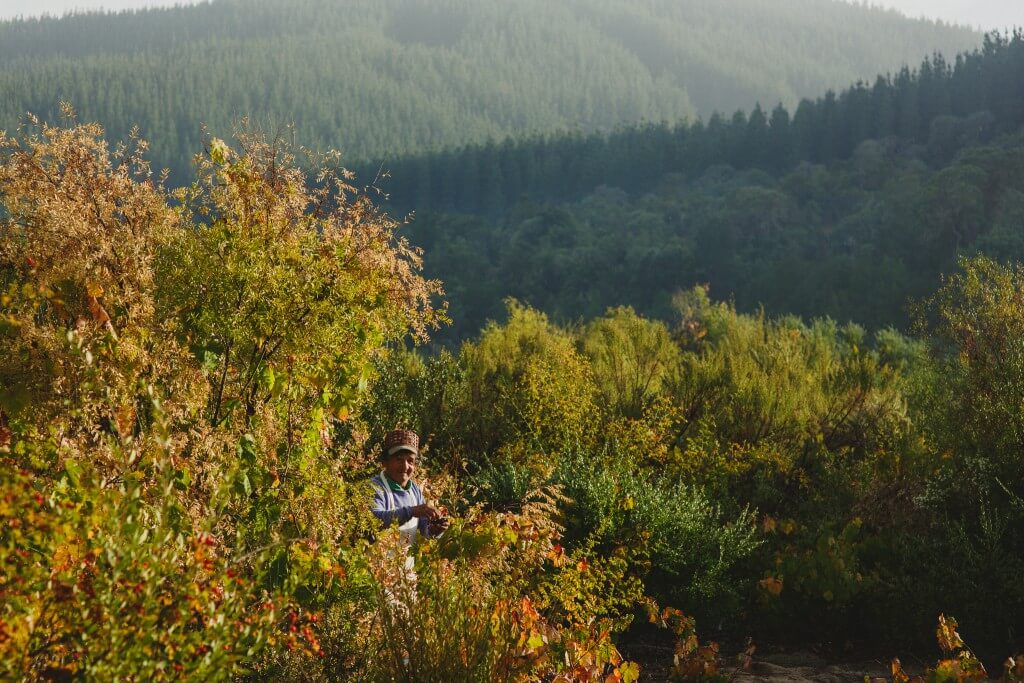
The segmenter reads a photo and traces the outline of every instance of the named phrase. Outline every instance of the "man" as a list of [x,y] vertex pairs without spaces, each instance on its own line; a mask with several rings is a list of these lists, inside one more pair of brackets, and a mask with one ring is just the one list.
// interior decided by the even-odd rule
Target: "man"
[[434,507],[427,504],[419,487],[412,479],[417,465],[419,438],[412,430],[393,430],[386,435],[381,453],[382,471],[370,480],[374,490],[373,513],[385,525],[398,524],[403,539],[410,544],[414,542],[418,531],[423,537],[437,537],[449,527],[449,520]]

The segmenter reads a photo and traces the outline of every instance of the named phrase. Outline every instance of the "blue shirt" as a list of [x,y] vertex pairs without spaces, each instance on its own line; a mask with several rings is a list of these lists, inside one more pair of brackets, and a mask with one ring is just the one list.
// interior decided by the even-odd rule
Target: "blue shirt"
[[[412,507],[426,503],[421,491],[415,482],[411,481],[406,489],[395,491],[389,485],[385,474],[382,472],[370,480],[374,490],[374,496],[372,510],[373,514],[386,526],[396,523],[401,526],[413,518]],[[429,520],[425,518],[418,518],[418,525],[419,533],[425,537],[430,537],[429,526]]]

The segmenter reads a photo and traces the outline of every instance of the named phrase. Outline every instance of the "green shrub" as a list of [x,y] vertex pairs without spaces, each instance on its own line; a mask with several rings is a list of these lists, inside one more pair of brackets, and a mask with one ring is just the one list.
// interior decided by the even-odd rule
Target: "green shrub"
[[758,545],[752,512],[744,510],[732,519],[725,518],[721,511],[707,499],[699,488],[682,485],[668,478],[659,478],[657,472],[638,471],[629,464],[628,458],[611,454],[597,456],[575,453],[562,458],[553,479],[571,501],[566,511],[566,538],[569,545],[591,545],[607,554],[621,547],[627,550],[636,571],[645,578],[647,587],[656,597],[701,612],[717,612],[716,616],[729,613],[736,605],[744,589],[742,565]]
[[589,359],[593,374],[593,382],[599,393],[602,406],[611,413],[639,419],[665,391],[668,379],[679,364],[680,349],[673,343],[665,323],[643,319],[629,307],[611,309],[602,317],[591,322],[581,331],[578,343],[582,353]]
[[1020,449],[1024,426],[1021,398],[1024,391],[1024,268],[1019,264],[1004,266],[985,258],[961,259],[959,272],[945,279],[938,292],[916,306],[917,329],[929,346],[930,364],[918,373],[919,380],[914,397],[914,414],[924,434],[928,458],[918,462],[923,488],[915,500],[928,515],[928,524],[906,543],[902,569],[909,578],[908,590],[925,609],[953,611],[977,623],[983,640],[1001,645],[1018,626],[1011,615],[1024,613],[1024,593],[1017,578],[1024,569],[1024,483]]
[[489,461],[475,473],[470,481],[473,488],[471,495],[473,501],[500,510],[515,510],[521,508],[531,491],[535,490],[542,482],[538,472],[527,465],[500,459],[496,461]]
[[500,446],[519,442],[527,444],[537,451],[552,454],[590,440],[593,435],[596,408],[589,364],[577,351],[571,335],[551,324],[543,314],[510,301],[508,322],[502,326],[491,324],[484,331],[477,342],[464,344],[458,359],[466,374],[458,427],[464,443],[463,452],[492,453]]

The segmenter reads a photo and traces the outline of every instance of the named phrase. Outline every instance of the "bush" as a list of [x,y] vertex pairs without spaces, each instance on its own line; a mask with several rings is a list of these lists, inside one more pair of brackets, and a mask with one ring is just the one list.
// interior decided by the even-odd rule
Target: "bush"
[[[98,488],[92,465],[67,463],[68,471],[55,488],[42,487],[9,458],[0,463],[0,483],[4,492],[0,505],[0,561],[5,578],[0,588],[5,611],[0,616],[0,676],[6,679],[62,678],[174,680],[184,678],[224,678],[244,672],[255,654],[278,638],[278,623],[288,606],[281,596],[265,593],[258,578],[223,553],[222,544],[211,532],[211,520],[193,527],[175,499],[173,479],[164,475],[153,492],[134,477],[116,487]],[[293,646],[316,647],[289,634],[283,637]]]
[[377,580],[377,613],[381,618],[374,631],[379,649],[371,659],[370,676],[373,680],[422,681],[591,680],[609,676],[614,680],[636,681],[637,665],[624,662],[610,640],[611,630],[599,608],[570,613],[557,609],[551,600],[578,600],[589,606],[602,592],[561,580],[571,568],[560,551],[558,526],[551,521],[552,501],[543,492],[534,491],[519,514],[471,512],[440,539],[419,545],[413,576],[400,541],[394,533],[384,533],[371,553],[371,568]]
[[743,511],[732,519],[726,519],[718,508],[710,503],[699,488],[685,486],[654,473],[634,470],[626,457],[612,453],[596,456],[577,453],[564,457],[552,478],[572,501],[566,511],[566,538],[569,546],[593,547],[605,554],[622,547],[630,558],[633,571],[645,578],[647,588],[655,597],[678,604],[691,611],[720,617],[733,613],[743,592],[743,563],[759,545],[751,511]]
[[320,609],[338,611],[359,602],[362,540],[376,527],[362,489],[342,476],[359,465],[361,444],[333,440],[332,421],[347,418],[384,341],[424,335],[436,318],[431,302],[439,287],[418,276],[419,254],[393,235],[396,225],[355,192],[329,160],[311,160],[317,182],[309,182],[287,145],[243,133],[238,153],[214,138],[197,163],[198,181],[172,198],[150,175],[141,141],[111,154],[95,125],[48,126],[32,121],[20,140],[0,136],[0,475],[3,479],[3,590],[3,664],[12,675],[28,677],[77,675],[103,679],[229,678],[254,665],[266,647],[314,656],[323,653],[314,622]]
[[462,452],[493,453],[500,446],[519,442],[553,457],[559,452],[592,439],[596,410],[589,364],[576,350],[573,338],[550,323],[543,314],[510,301],[508,323],[503,326],[492,324],[486,328],[477,342],[464,344],[459,357],[465,379],[458,429],[464,444]]
[[664,323],[646,320],[640,317],[630,308],[621,307],[608,310],[605,316],[589,323],[580,334],[579,345],[582,353],[589,359],[593,374],[593,381],[599,392],[603,406],[614,415],[641,418],[658,398],[666,393],[666,386],[671,373],[678,367],[680,351],[673,342]]
[[924,432],[929,458],[921,463],[923,489],[916,501],[928,514],[928,525],[906,543],[905,571],[915,579],[908,581],[909,593],[928,610],[954,611],[978,624],[980,639],[995,646],[1017,645],[1019,625],[1011,615],[1024,613],[1024,593],[1017,578],[1024,569],[1024,480],[1019,447],[1024,428],[1021,400],[1024,390],[1024,271],[1020,264],[1004,266],[985,258],[961,259],[961,271],[945,279],[938,292],[916,307],[917,330],[928,342],[932,362],[921,373],[920,389],[915,393],[915,415]]

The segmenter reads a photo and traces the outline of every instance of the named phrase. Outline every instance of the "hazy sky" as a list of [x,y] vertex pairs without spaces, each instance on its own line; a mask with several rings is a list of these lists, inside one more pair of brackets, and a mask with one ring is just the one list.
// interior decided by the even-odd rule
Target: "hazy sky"
[[870,4],[879,4],[896,9],[909,16],[935,18],[981,28],[985,30],[1024,27],[1024,3],[1020,0],[871,0]]
[[177,4],[191,4],[197,0],[0,0],[0,19],[7,19],[19,16],[38,16],[44,13],[59,15],[76,10],[97,10],[104,9],[113,11],[134,8],[173,6]]
[[[879,4],[897,9],[911,16],[925,16],[987,29],[1024,26],[1024,2],[1020,0],[870,0],[870,4]],[[0,0],[0,19],[18,16],[37,16],[45,12],[58,15],[76,9],[104,9],[111,10],[180,4],[185,4],[196,0]]]

